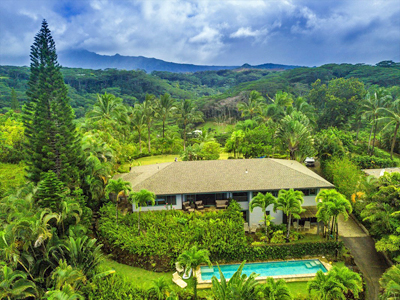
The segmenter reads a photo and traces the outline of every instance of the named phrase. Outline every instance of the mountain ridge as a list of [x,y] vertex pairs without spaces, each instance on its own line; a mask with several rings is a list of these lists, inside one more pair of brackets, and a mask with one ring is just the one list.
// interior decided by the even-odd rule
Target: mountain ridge
[[208,71],[229,70],[245,68],[254,69],[263,69],[286,70],[302,67],[300,66],[287,65],[268,63],[253,66],[248,64],[247,63],[241,66],[225,66],[205,65],[185,64],[170,62],[155,58],[149,58],[142,56],[123,56],[119,54],[116,54],[112,56],[106,55],[102,55],[82,49],[80,50],[68,50],[60,51],[58,55],[60,64],[65,67],[95,69],[100,69],[115,68],[121,70],[135,70],[139,69],[144,70],[148,73],[155,71],[164,71],[178,73],[187,73],[203,71]]

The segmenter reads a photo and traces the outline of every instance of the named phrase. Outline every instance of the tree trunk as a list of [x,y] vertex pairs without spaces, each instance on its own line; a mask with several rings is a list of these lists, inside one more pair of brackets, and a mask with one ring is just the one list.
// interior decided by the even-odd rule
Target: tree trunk
[[264,221],[265,227],[266,239],[268,243],[268,235],[267,220],[267,215],[268,214],[264,213],[264,217],[265,217]]
[[186,125],[184,122],[184,127],[183,136],[184,144],[183,142],[184,152],[186,149]]
[[142,132],[138,131],[139,137],[139,143],[140,153],[142,153],[142,149],[141,138],[141,133]]
[[397,133],[400,123],[397,123],[395,129],[394,136],[392,141],[391,150],[391,154],[390,159],[393,160],[393,153],[396,140]]
[[151,137],[150,132],[150,124],[148,124],[148,152],[151,153],[151,142],[150,140],[151,138],[150,135]]
[[371,140],[373,130],[373,126],[371,126],[371,129],[369,137],[368,146],[368,152],[370,152]]
[[141,208],[139,205],[138,218],[138,235],[140,231],[140,214]]
[[197,278],[195,274],[195,270],[193,270],[194,284],[194,300],[197,300]]
[[118,227],[118,197],[117,195],[116,202],[116,223]]
[[374,131],[373,140],[372,144],[371,155],[374,155],[374,149],[376,137],[377,126],[377,122],[375,119],[375,121],[374,128],[375,126]]
[[287,234],[286,241],[288,244],[289,240],[290,230],[291,218],[291,214],[289,214],[288,219]]

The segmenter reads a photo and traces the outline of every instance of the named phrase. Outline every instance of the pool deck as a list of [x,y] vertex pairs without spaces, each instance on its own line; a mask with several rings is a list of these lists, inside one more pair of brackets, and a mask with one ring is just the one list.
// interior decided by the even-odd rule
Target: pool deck
[[[276,280],[283,279],[287,282],[302,281],[308,281],[313,278],[314,278],[316,273],[313,273],[309,274],[301,274],[289,275],[269,276]],[[212,286],[212,281],[210,280],[202,280],[201,277],[201,267],[198,267],[195,272],[196,272],[196,276],[198,280],[198,288],[201,289],[211,288]],[[307,260],[318,259],[323,265],[326,269],[328,272],[332,267],[332,266],[325,257],[310,257],[312,258],[307,258]],[[259,276],[255,278],[258,281],[265,282],[268,277],[264,276]],[[275,260],[276,261],[265,261],[268,262],[280,262]],[[299,261],[305,259],[298,259]],[[279,261],[283,261],[285,260],[281,260]],[[220,281],[220,279],[217,280]],[[289,260],[292,261],[294,260]]]

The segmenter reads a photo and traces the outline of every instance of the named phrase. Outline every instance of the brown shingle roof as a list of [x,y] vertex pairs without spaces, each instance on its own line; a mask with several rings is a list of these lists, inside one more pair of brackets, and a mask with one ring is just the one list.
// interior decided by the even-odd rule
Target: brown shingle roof
[[186,194],[239,191],[275,190],[293,188],[297,189],[306,188],[331,188],[333,185],[303,165],[298,162],[294,161],[275,159],[240,159],[238,160],[187,161],[167,163],[134,167],[129,174],[121,174],[118,176],[131,183],[133,190],[147,189],[157,194]]

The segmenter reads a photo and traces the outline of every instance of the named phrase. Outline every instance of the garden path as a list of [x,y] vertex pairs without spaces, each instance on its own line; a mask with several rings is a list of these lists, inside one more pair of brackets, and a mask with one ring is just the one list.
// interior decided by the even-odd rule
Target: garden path
[[382,254],[377,252],[375,248],[375,244],[372,238],[364,232],[358,224],[350,217],[346,223],[341,216],[339,219],[339,233],[346,247],[349,248],[354,258],[357,265],[363,274],[366,281],[367,289],[367,300],[377,300],[379,297],[379,279],[389,266]]

